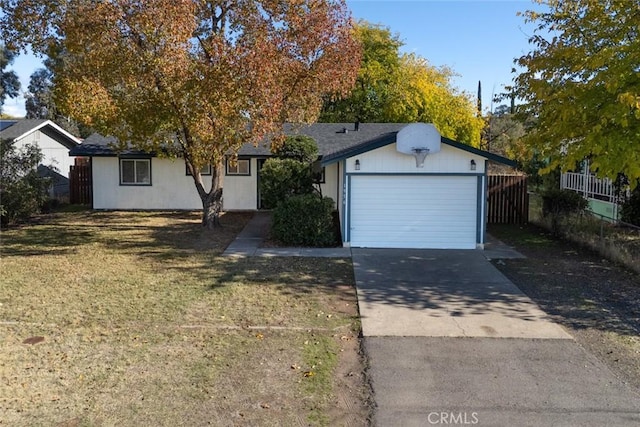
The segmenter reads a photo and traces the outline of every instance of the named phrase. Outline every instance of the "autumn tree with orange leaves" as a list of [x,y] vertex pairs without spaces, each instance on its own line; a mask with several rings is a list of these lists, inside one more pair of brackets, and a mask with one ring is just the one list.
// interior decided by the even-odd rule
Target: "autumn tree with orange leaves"
[[[105,135],[115,136],[121,144],[164,155],[183,157],[203,204],[203,225],[214,228],[222,203],[224,156],[235,153],[245,142],[259,143],[267,138],[281,141],[284,122],[301,123],[313,122],[321,110],[323,97],[345,95],[353,86],[360,63],[360,48],[353,36],[349,12],[343,0],[39,0],[0,0],[4,15],[0,17],[0,32],[7,45],[20,49],[31,48],[35,53],[57,58],[55,101],[65,113]],[[213,171],[210,184],[204,182],[199,171],[210,163]]]

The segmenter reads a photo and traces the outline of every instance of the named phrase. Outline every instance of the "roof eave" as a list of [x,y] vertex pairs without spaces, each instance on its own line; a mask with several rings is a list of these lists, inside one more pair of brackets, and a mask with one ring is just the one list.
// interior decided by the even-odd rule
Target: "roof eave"
[[516,167],[517,165],[516,161],[507,158],[490,152],[473,147],[469,145],[458,142],[445,137],[441,137],[441,142],[453,147],[460,149],[467,152],[481,156],[489,160],[500,163],[504,164],[511,167]]
[[[396,141],[397,132],[392,132],[375,139],[359,145],[347,148],[343,150],[324,156],[321,162],[322,166],[326,166],[340,161],[390,144]],[[453,147],[457,148],[493,161],[504,164],[511,167],[516,167],[516,162],[505,157],[485,151],[441,136],[441,142]]]
[[77,138],[50,120],[47,120],[42,123],[34,127],[15,138],[14,137],[14,141],[17,141],[44,127],[49,126],[67,140],[67,144],[62,144],[66,146],[70,145],[74,147],[80,145],[81,141]]
[[375,149],[380,148],[395,142],[397,132],[390,132],[363,143],[323,156],[321,160],[321,165],[326,166],[340,161]]

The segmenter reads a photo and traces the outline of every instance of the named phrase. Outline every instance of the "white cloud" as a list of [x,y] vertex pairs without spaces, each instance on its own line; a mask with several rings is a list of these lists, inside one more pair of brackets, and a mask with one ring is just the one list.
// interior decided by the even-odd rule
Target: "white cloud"
[[26,115],[25,104],[25,100],[21,97],[10,99],[5,99],[4,105],[2,107],[2,113],[9,115],[13,117],[23,117]]

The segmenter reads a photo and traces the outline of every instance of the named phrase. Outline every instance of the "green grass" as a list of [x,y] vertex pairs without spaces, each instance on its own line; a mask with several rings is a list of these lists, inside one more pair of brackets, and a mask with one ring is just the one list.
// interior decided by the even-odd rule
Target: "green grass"
[[521,226],[510,224],[490,224],[488,227],[488,231],[491,235],[512,245],[522,245],[536,247],[548,247],[556,244],[556,241],[551,234],[540,228],[528,226]]
[[[341,344],[339,336],[358,331],[351,264],[348,260],[292,258],[222,258],[220,254],[248,220],[249,214],[227,214],[222,217],[223,229],[211,232],[201,229],[198,213],[160,212],[121,213],[80,211],[54,214],[35,224],[2,232],[2,270],[0,300],[0,325],[2,345],[0,364],[4,383],[0,391],[0,419],[8,425],[204,425],[260,425],[329,424],[331,419],[332,378]],[[44,337],[39,344],[24,344],[25,338]],[[302,374],[309,369],[316,373],[308,378]]]
[[331,395],[332,387],[333,371],[337,363],[337,354],[339,348],[335,341],[325,336],[320,335],[318,336],[312,336],[310,340],[305,340],[302,353],[306,368],[303,374],[304,379],[302,388],[304,395],[311,397],[312,401],[312,410],[308,417],[309,421],[321,425],[329,425],[329,419],[323,410],[328,403],[327,397]]

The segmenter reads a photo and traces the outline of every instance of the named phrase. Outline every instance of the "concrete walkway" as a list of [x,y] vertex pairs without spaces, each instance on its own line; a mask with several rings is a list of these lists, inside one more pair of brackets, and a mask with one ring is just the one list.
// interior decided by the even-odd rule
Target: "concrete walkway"
[[[223,251],[223,256],[234,256],[238,257],[257,256],[269,257],[286,256],[315,257],[346,258],[351,257],[351,249],[343,247],[329,248],[282,248],[260,247],[267,237],[270,226],[271,212],[257,211],[232,243]],[[524,258],[524,256],[511,247],[487,234],[487,241],[485,245],[485,250],[479,252],[488,259],[505,259]]]
[[267,212],[256,212],[245,227],[223,253],[223,256],[244,257],[252,256],[267,257],[316,257],[339,258],[347,258],[351,257],[351,252],[349,248],[338,247],[336,248],[282,248],[260,247],[262,243],[267,237],[270,226],[271,213]]

